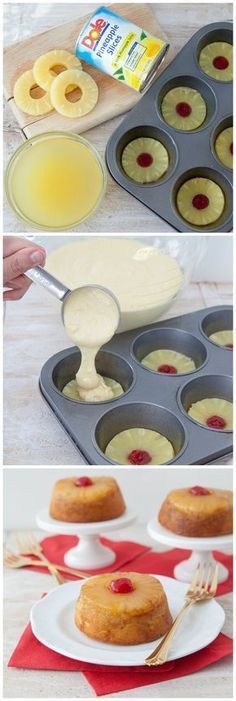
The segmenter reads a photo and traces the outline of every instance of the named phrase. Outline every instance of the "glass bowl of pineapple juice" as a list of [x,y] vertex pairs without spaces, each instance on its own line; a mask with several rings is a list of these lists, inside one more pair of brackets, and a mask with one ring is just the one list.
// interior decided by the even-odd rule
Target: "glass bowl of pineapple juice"
[[94,147],[85,139],[74,133],[59,131],[52,131],[43,133],[29,139],[15,151],[7,166],[5,176],[5,187],[8,203],[18,217],[34,228],[48,230],[61,230],[72,229],[88,218],[97,208],[101,202],[106,188],[106,172],[105,165]]

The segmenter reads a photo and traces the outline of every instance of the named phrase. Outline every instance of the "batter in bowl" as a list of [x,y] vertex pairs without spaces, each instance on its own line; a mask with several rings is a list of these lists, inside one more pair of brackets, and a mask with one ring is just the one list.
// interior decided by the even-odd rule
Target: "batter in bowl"
[[[74,290],[68,297],[64,305],[64,324],[69,337],[79,347],[81,354],[81,363],[76,376],[75,381],[78,387],[79,399],[86,401],[101,401],[112,399],[114,395],[113,390],[97,372],[95,365],[95,358],[100,348],[112,338],[117,329],[119,322],[119,310],[115,300],[108,292],[99,288],[89,286]],[[71,396],[68,392],[68,385],[64,388],[66,396]],[[72,391],[72,396],[75,389],[73,384]]]
[[82,285],[101,285],[111,290],[118,300],[121,312],[120,332],[143,326],[156,321],[169,307],[181,288],[183,281],[183,273],[178,262],[175,257],[167,254],[155,247],[131,238],[118,238],[90,237],[86,240],[78,240],[56,249],[47,258],[46,269],[72,290]]

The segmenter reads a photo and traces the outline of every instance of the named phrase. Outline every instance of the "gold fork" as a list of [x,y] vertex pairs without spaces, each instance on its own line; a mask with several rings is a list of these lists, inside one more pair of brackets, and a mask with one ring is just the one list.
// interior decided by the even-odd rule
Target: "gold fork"
[[49,572],[55,577],[58,584],[62,584],[65,583],[65,578],[61,575],[56,566],[49,561],[44,555],[42,551],[42,547],[38,541],[37,541],[32,532],[20,534],[18,531],[15,535],[15,537],[18,547],[20,555],[32,554],[37,555],[41,562],[47,565]]
[[218,565],[216,565],[213,574],[211,565],[209,565],[205,578],[205,568],[198,567],[195,572],[191,583],[185,597],[185,601],[183,606],[173,623],[170,629],[159,644],[145,660],[145,662],[148,666],[165,664],[168,654],[173,638],[178,627],[182,621],[186,612],[196,603],[199,602],[209,600],[215,596],[217,588],[218,576]]
[[[17,554],[8,549],[5,549],[3,561],[5,566],[12,569],[17,568],[28,566],[42,566],[48,569],[48,564],[40,560],[36,560],[26,555]],[[49,563],[60,571],[85,579],[91,576],[86,573],[61,565],[54,563]]]

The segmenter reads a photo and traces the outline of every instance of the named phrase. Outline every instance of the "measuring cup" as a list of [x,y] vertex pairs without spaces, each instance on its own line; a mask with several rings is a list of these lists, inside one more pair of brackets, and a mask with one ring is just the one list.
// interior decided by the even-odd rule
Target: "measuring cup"
[[28,270],[25,275],[35,283],[45,288],[46,290],[60,301],[62,302],[62,308],[61,313],[63,324],[64,322],[64,314],[65,302],[69,299],[67,298],[80,290],[87,288],[99,289],[112,298],[116,304],[118,312],[118,322],[116,332],[120,324],[120,315],[121,317],[120,307],[117,299],[113,292],[107,288],[103,286],[93,284],[87,285],[83,285],[78,288],[71,290],[43,268],[39,266],[35,266],[34,268]]

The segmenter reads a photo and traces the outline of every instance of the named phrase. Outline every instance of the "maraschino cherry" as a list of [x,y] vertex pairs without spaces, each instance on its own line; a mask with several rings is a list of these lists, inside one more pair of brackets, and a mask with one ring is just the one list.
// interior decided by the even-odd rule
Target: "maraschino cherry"
[[79,487],[84,487],[91,486],[93,483],[91,479],[87,476],[82,476],[76,480],[75,485]]
[[139,154],[136,160],[139,166],[143,168],[149,167],[153,163],[153,159],[152,155],[146,152],[144,152]]
[[210,493],[210,491],[208,489],[197,485],[189,489],[189,493],[196,496],[201,495],[209,495]]
[[173,366],[169,364],[163,364],[157,368],[158,372],[166,374],[175,374],[177,373],[177,369]]
[[111,581],[108,588],[111,592],[119,594],[126,594],[131,592],[135,590],[134,589],[132,582],[129,578],[123,577]]
[[229,66],[229,62],[227,58],[223,56],[217,56],[213,59],[213,63],[214,67],[218,70],[224,70]]
[[189,116],[191,114],[192,110],[191,106],[186,102],[180,102],[176,104],[176,111],[180,116],[184,118]]
[[221,417],[217,415],[212,415],[214,416],[209,417],[206,421],[207,426],[211,428],[220,429],[224,429],[226,426],[226,421]]
[[197,210],[201,210],[207,208],[209,204],[209,200],[207,196],[203,194],[197,194],[193,197],[192,202],[193,207],[197,209]]
[[141,465],[148,464],[151,462],[152,458],[148,452],[149,451],[141,450],[135,450],[134,448],[128,456],[128,461],[132,464],[136,465],[134,464]]

